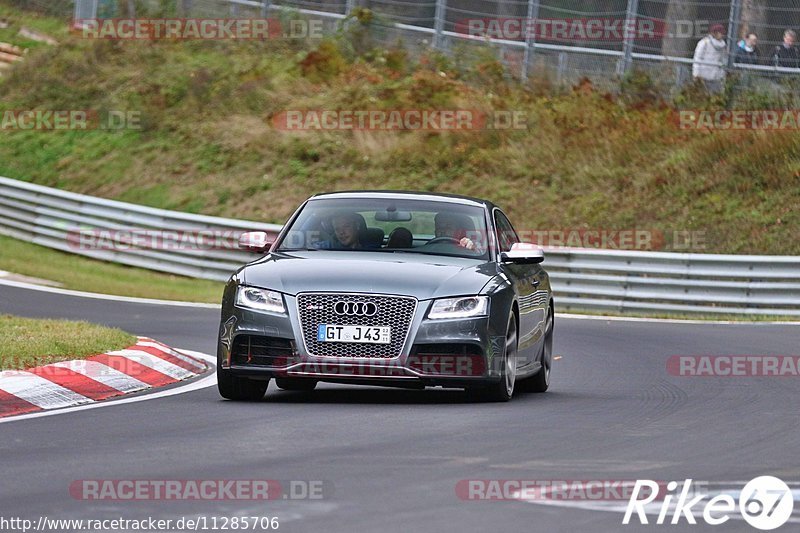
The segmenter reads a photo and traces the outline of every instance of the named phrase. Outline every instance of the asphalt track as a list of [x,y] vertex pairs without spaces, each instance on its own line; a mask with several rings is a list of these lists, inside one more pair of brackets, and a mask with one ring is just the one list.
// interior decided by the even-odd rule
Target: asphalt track
[[[279,392],[272,383],[265,400],[256,404],[224,402],[213,387],[164,398],[0,424],[0,517],[103,518],[274,516],[280,519],[280,531],[355,531],[359,532],[458,531],[604,532],[623,531],[757,531],[741,520],[718,526],[622,526],[622,513],[512,501],[466,501],[456,497],[455,484],[466,479],[589,480],[746,480],[769,473],[788,481],[800,480],[799,378],[694,378],[669,376],[665,361],[672,354],[800,354],[800,327],[792,325],[746,324],[690,324],[564,319],[556,321],[555,354],[561,357],[554,366],[552,390],[544,395],[518,395],[510,404],[470,404],[459,391],[412,391],[323,384],[312,394]],[[219,311],[88,299],[0,285],[0,312],[25,316],[79,319],[115,326],[183,348],[213,354]],[[325,481],[327,492],[322,500],[182,502],[166,501],[87,501],[72,499],[67,487],[81,479],[260,479]],[[792,522],[777,531],[798,531],[800,525]]]

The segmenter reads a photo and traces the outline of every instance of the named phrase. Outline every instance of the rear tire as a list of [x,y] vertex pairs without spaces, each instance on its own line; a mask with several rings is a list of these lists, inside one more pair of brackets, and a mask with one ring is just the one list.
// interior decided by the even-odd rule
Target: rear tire
[[317,384],[317,381],[312,379],[294,378],[275,378],[275,383],[281,390],[292,391],[310,391],[314,390]]
[[542,368],[537,374],[520,382],[520,389],[526,392],[541,393],[545,392],[549,389],[553,352],[553,341],[554,315],[553,306],[548,306],[548,315],[545,327],[545,337],[543,345],[541,361],[542,363]]
[[265,380],[253,380],[232,375],[230,371],[222,369],[218,363],[216,373],[217,373],[218,391],[223,398],[236,401],[260,401],[264,396],[269,384],[269,379]]

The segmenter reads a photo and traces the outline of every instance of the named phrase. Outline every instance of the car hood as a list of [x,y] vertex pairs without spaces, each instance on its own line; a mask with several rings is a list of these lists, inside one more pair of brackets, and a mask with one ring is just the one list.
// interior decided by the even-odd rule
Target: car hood
[[302,292],[361,292],[365,293],[410,295],[422,300],[432,298],[476,294],[498,273],[494,263],[452,257],[405,253],[309,251],[307,252],[272,253],[259,260],[245,266],[238,274],[243,284],[271,289],[292,295]]

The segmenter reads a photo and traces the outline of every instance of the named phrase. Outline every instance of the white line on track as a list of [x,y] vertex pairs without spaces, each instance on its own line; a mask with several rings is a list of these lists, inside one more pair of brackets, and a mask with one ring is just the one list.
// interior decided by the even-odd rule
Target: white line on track
[[20,288],[70,296],[103,300],[107,300],[130,303],[136,303],[165,306],[191,307],[213,309],[219,309],[221,305],[215,304],[153,299],[112,295],[49,287],[29,283],[0,279],[0,285],[10,286]]
[[[0,418],[0,424],[22,420],[57,415],[91,409],[110,407],[123,404],[139,402],[187,393],[216,385],[216,375],[212,370],[208,375],[198,380],[189,382],[183,385],[176,386],[166,390],[161,390],[139,396],[127,397],[116,400],[103,401],[84,405],[53,410],[43,411],[23,415]],[[210,355],[190,350],[181,350],[181,351],[205,361],[213,368],[217,359]]]
[[690,324],[713,325],[743,325],[747,326],[756,325],[800,325],[800,321],[764,321],[760,320],[756,321],[716,320],[682,319],[651,318],[643,317],[608,316],[598,315],[585,315],[569,313],[557,313],[554,315],[558,318],[582,320],[594,320],[613,321],[636,322],[665,323],[672,324]]

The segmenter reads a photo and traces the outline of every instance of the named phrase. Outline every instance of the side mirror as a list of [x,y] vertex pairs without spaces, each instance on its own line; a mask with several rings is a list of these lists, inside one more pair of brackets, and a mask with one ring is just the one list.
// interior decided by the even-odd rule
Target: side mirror
[[275,240],[274,236],[270,235],[263,231],[252,231],[242,233],[239,238],[238,244],[241,249],[255,253],[263,253],[268,250]]
[[541,263],[544,259],[544,252],[542,248],[534,244],[526,243],[514,243],[510,251],[506,252],[501,252],[500,257],[501,262],[520,264],[530,264]]

